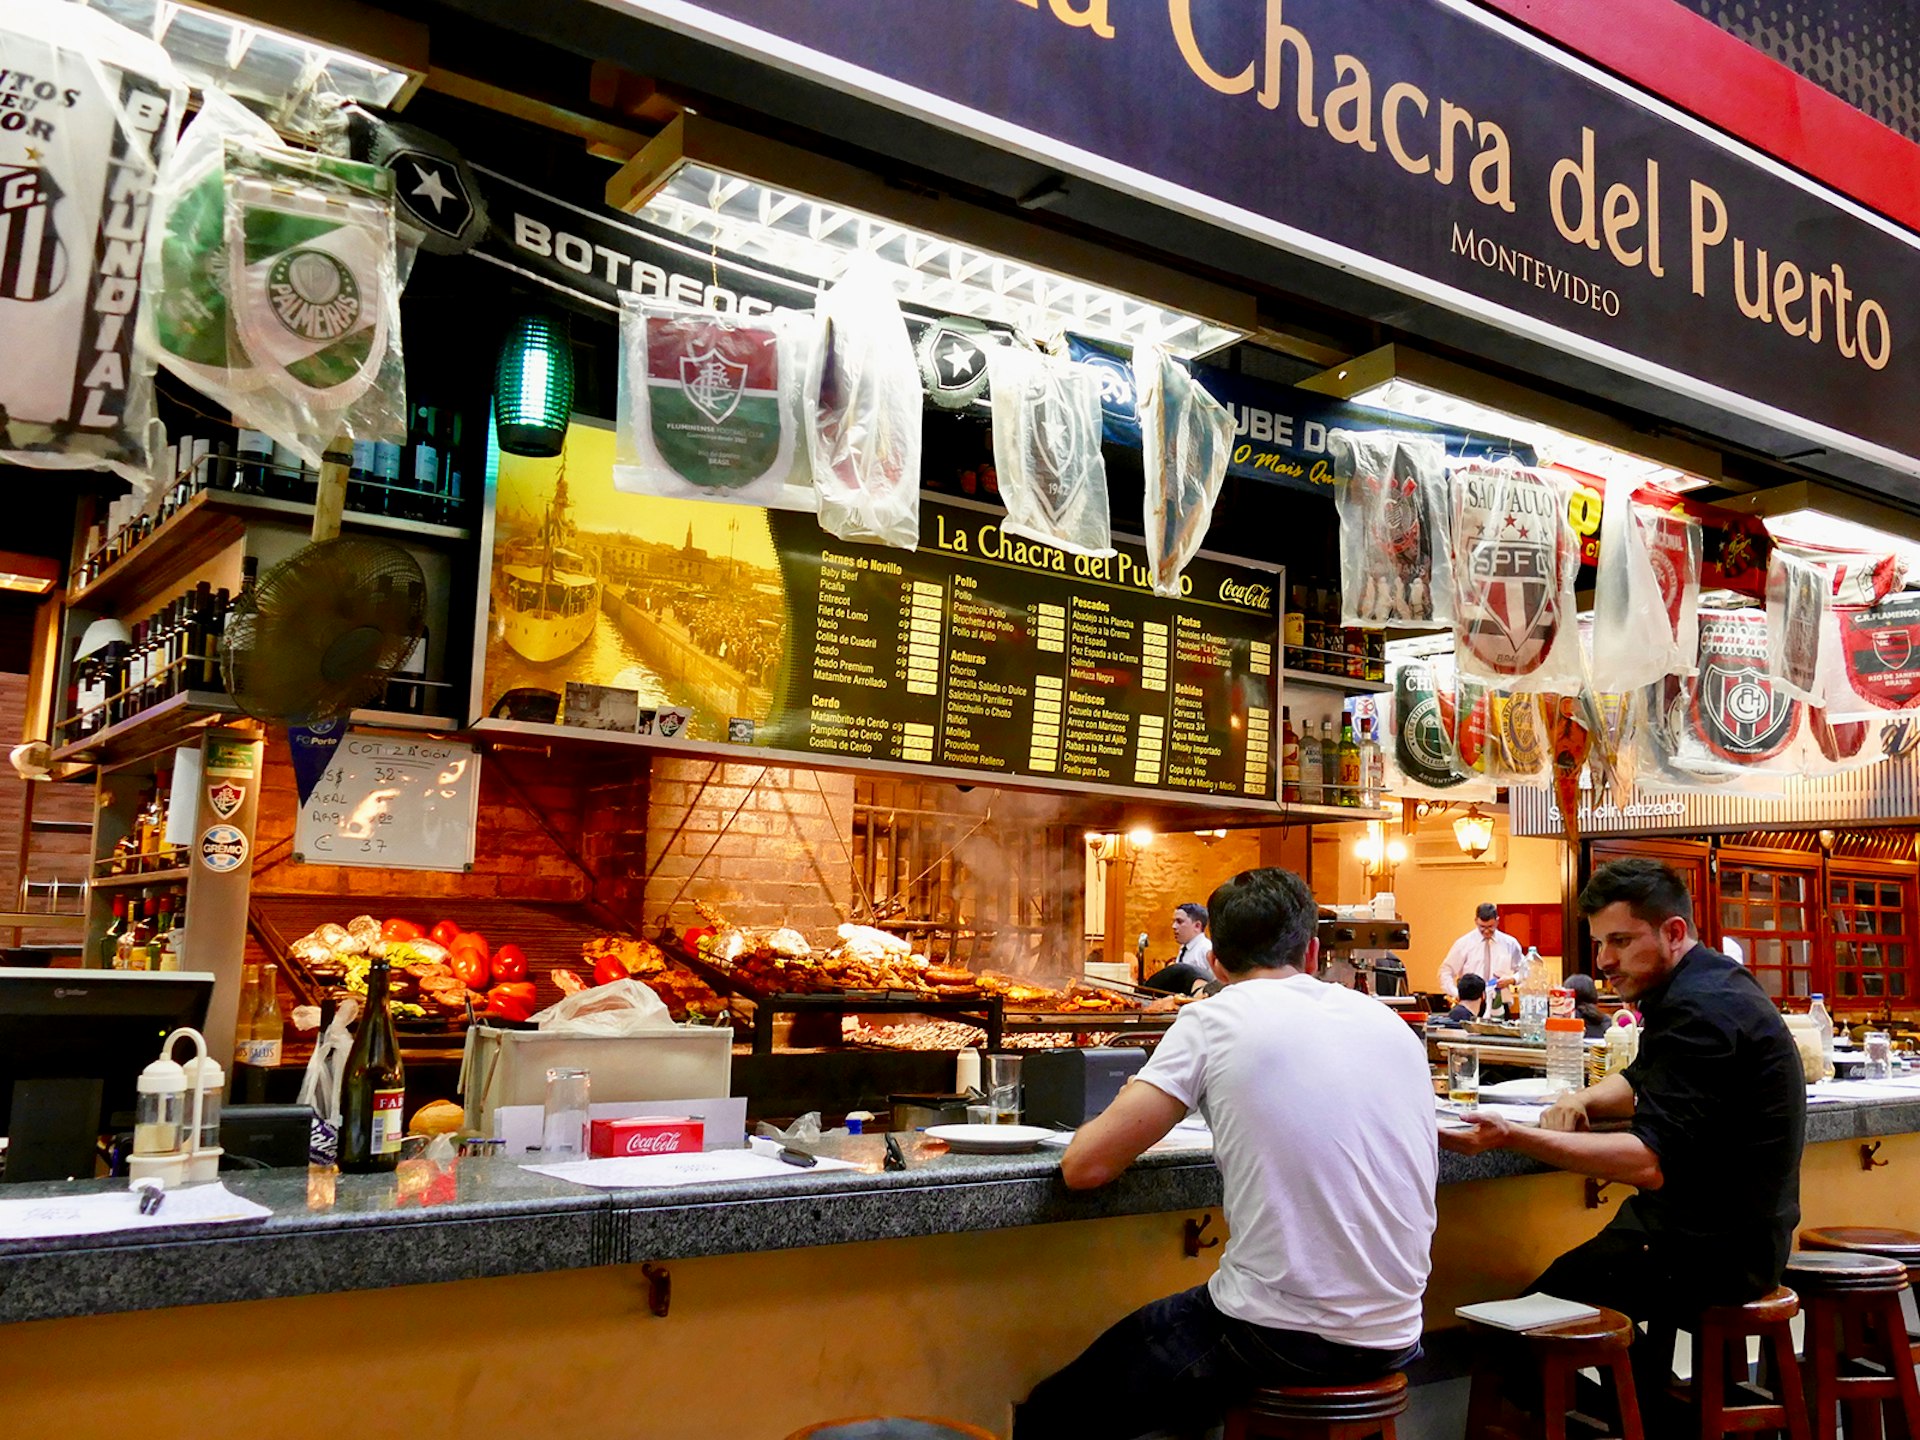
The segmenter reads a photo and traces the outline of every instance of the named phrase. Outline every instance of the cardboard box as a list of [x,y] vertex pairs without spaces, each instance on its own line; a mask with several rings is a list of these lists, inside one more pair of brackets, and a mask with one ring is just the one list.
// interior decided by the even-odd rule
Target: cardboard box
[[469,1029],[462,1071],[462,1093],[469,1125],[483,1136],[495,1134],[494,1111],[505,1105],[544,1105],[548,1068],[576,1067],[588,1069],[593,1103],[712,1098],[731,1095],[732,1030],[726,1027],[688,1026],[631,1036],[566,1035],[475,1026]]

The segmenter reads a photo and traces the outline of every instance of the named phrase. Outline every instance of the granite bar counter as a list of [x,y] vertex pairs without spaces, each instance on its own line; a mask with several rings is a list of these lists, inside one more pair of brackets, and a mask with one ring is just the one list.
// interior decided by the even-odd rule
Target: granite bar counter
[[[797,1171],[777,1179],[654,1190],[588,1190],[499,1159],[461,1161],[451,1197],[432,1205],[405,1194],[392,1176],[319,1176],[292,1170],[230,1173],[228,1188],[273,1212],[256,1223],[0,1244],[0,1323],[439,1283],[602,1267],[1207,1210],[1220,1204],[1219,1175],[1204,1149],[1149,1155],[1113,1185],[1091,1192],[1071,1193],[1058,1181],[1058,1150],[1008,1156],[958,1156],[924,1137],[904,1138],[907,1170],[886,1172],[880,1136],[825,1142],[821,1152],[858,1163],[859,1171]],[[1920,1093],[1912,1099],[1816,1104],[1809,1110],[1809,1147],[1920,1133]],[[1440,1157],[1443,1187],[1542,1173],[1543,1167],[1509,1153]],[[0,1197],[15,1199],[108,1188],[114,1181],[6,1187]]]

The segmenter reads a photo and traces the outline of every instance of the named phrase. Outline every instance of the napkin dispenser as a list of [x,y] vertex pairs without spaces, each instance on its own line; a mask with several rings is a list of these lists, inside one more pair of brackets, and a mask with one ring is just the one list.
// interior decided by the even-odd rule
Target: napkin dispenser
[[1062,1125],[1073,1129],[1101,1113],[1148,1058],[1147,1052],[1139,1048],[1089,1047],[1024,1052],[1022,1123],[1038,1126]]

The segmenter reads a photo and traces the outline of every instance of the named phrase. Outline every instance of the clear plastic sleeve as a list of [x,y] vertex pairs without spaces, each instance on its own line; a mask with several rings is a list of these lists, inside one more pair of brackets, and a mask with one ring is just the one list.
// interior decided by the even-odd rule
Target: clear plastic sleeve
[[1559,477],[1507,461],[1470,461],[1451,468],[1455,659],[1462,672],[1503,691],[1577,693],[1585,680],[1574,599],[1574,581],[1579,562],[1578,542],[1567,519],[1568,482]]
[[1409,798],[1492,799],[1496,788],[1491,780],[1459,767],[1455,734],[1454,681],[1449,660],[1403,662],[1394,667],[1390,754],[1392,774],[1390,787],[1395,795]]
[[814,324],[812,316],[782,311],[746,317],[659,304],[627,292],[623,295],[614,486],[624,492],[813,511],[819,504],[808,470],[802,399]]
[[1822,567],[1776,545],[1769,556],[1766,596],[1768,639],[1767,673],[1774,686],[1792,697],[1817,704],[1823,703],[1825,687],[1822,658],[1829,632],[1828,576]]
[[1340,520],[1343,625],[1365,628],[1443,626],[1451,624],[1453,601],[1444,449],[1435,441],[1383,432],[1333,431],[1328,434],[1328,448],[1333,460],[1336,504]]
[[805,385],[808,450],[821,527],[840,539],[877,542],[908,550],[918,548],[923,400],[913,346],[901,309],[886,279],[871,266],[857,266],[823,295],[815,312],[818,327]]
[[1702,540],[1699,524],[1686,516],[1660,511],[1633,501],[1633,482],[1615,476],[1606,481],[1595,588],[1591,667],[1593,685],[1603,692],[1623,692],[1645,687],[1670,674],[1685,674],[1691,669],[1700,583]]
[[8,77],[0,155],[0,334],[9,363],[0,366],[0,461],[39,468],[110,469],[141,488],[150,483],[149,423],[153,416],[152,372],[134,348],[149,206],[187,100],[186,85],[160,46],[86,7],[49,0],[12,0],[0,9],[0,77]]
[[1674,743],[1671,759],[1676,769],[1698,777],[1791,774],[1798,768],[1796,748],[1806,707],[1772,685],[1766,673],[1768,646],[1766,615],[1759,610],[1703,610],[1699,611],[1697,674],[1681,684],[1682,699],[1671,726]]
[[1144,344],[1135,348],[1133,359],[1134,384],[1143,439],[1145,536],[1154,592],[1168,598],[1181,598],[1183,571],[1203,544],[1231,456],[1234,429],[1231,417],[1160,345]]
[[1898,716],[1920,714],[1920,592],[1898,591],[1870,606],[1830,606],[1822,634],[1821,669],[1825,715],[1830,722],[1892,719]]
[[1101,440],[1100,377],[1094,369],[1014,347],[995,346],[988,352],[995,466],[1007,515],[1004,532],[1054,546],[1069,553],[1099,557],[1113,554],[1109,497]]

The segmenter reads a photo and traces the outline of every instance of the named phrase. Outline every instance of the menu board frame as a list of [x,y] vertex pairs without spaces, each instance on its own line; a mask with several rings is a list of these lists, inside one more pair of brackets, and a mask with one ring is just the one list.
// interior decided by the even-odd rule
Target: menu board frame
[[[657,752],[741,763],[855,771],[972,785],[1071,793],[1153,805],[1174,804],[1275,816],[1297,807],[1282,807],[1279,796],[1280,711],[1284,698],[1281,634],[1285,573],[1280,565],[1214,551],[1199,552],[1202,571],[1224,567],[1271,584],[1270,679],[1270,746],[1264,793],[1256,795],[1154,784],[1120,784],[1013,769],[986,768],[739,740],[715,735],[694,735],[680,725],[668,726],[670,711],[642,711],[649,734],[631,730],[630,705],[618,692],[589,693],[598,687],[567,685],[567,694],[582,710],[600,703],[608,713],[607,725],[564,723],[489,714],[497,687],[489,678],[489,635],[497,659],[505,622],[494,613],[504,562],[496,563],[497,546],[516,543],[501,520],[499,466],[488,465],[481,531],[482,583],[477,587],[469,729],[478,733],[643,747]],[[876,559],[882,569],[895,559],[909,566],[916,554],[882,547],[850,546],[819,530],[820,549],[836,555],[852,550]],[[927,502],[990,526],[1004,513],[997,507],[943,495]],[[1114,540],[1135,570],[1145,566],[1139,537],[1116,533]],[[816,525],[811,516],[798,512],[773,512],[781,529]],[[725,513],[739,508],[716,502],[661,502],[699,506],[702,513]],[[1175,607],[1179,602],[1160,600],[1143,587],[1136,590],[1142,604]],[[607,430],[606,421],[576,415],[576,428]],[[1122,569],[1117,559],[1108,563],[1110,577]],[[746,506],[742,513],[758,516],[766,512]],[[1071,578],[1075,559],[1068,556],[1066,574]],[[1264,619],[1254,627],[1268,640]],[[698,552],[689,529],[688,553]],[[521,515],[519,534],[526,533],[526,516]],[[808,640],[810,655],[817,637]]]

